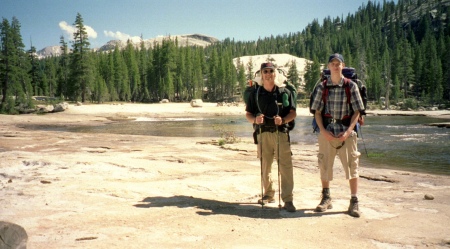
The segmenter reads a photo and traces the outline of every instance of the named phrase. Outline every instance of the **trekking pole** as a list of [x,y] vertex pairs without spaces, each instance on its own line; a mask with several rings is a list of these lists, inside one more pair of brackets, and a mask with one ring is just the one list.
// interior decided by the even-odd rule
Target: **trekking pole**
[[277,158],[278,174],[278,184],[279,204],[278,206],[280,211],[281,209],[281,195],[280,190],[281,186],[280,181],[280,159],[279,154],[280,156],[279,149],[279,134],[278,127],[276,127],[277,139]]
[[261,204],[262,210],[264,207],[264,203],[263,196],[264,198],[263,186],[264,182],[263,177],[263,159],[262,154],[263,150],[262,143],[262,131],[261,127],[262,125],[260,123],[259,128],[259,135],[260,153],[260,160],[261,178]]

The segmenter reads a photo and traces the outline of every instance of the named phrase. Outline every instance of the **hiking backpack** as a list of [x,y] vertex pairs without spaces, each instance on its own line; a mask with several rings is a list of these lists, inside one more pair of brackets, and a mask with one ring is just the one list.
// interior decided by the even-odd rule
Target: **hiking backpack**
[[[362,81],[358,79],[354,68],[349,67],[345,67],[342,71],[344,78],[344,85],[347,99],[347,103],[350,107],[351,112],[350,117],[352,116],[354,111],[352,110],[351,101],[350,85],[350,81],[353,81],[358,87],[363,102],[364,110],[367,106],[367,89],[365,85]],[[313,91],[310,97],[310,103],[309,107],[310,113],[314,115],[315,111],[311,109],[314,99],[313,99],[316,94],[317,90],[319,84],[323,84],[324,88],[322,95],[322,100],[325,106],[328,99],[329,87],[327,87],[327,81],[330,74],[330,69],[324,69],[322,75],[321,79],[319,81],[315,86]],[[360,114],[357,125],[356,125],[354,130],[358,132],[360,126],[364,124],[364,119],[363,115],[366,115],[365,111],[361,111]],[[315,117],[313,117],[312,125],[313,127],[313,132],[320,131],[316,122]],[[322,114],[322,117],[325,117],[325,114]]]
[[[244,99],[245,104],[247,105],[250,97],[250,95],[254,94],[255,96],[258,92],[258,88],[261,86],[256,82],[249,79],[249,83],[244,91],[243,97]],[[286,93],[285,89],[289,90],[293,96],[296,105],[297,97],[297,91],[294,85],[285,80],[283,83],[285,85],[282,87],[278,87],[279,94],[282,96],[282,94]],[[287,123],[287,126],[288,130],[292,130],[295,126],[295,119]],[[281,69],[277,69],[279,74],[285,75],[284,71]],[[259,69],[255,74],[255,76],[260,73]]]

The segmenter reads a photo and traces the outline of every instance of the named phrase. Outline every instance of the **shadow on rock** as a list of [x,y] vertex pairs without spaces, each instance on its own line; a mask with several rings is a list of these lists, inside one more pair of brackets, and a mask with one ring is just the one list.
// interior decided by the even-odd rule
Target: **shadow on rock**
[[278,207],[266,205],[263,209],[259,204],[253,203],[240,203],[226,202],[214,200],[192,197],[194,196],[177,196],[165,197],[158,196],[154,197],[146,197],[138,204],[133,205],[138,208],[151,208],[172,207],[185,208],[194,207],[203,210],[196,213],[199,215],[231,215],[250,218],[273,219],[291,218],[310,217],[314,217],[328,215],[344,214],[346,212],[335,212],[315,213],[313,209],[301,209],[294,213],[290,213],[283,209],[280,210]]

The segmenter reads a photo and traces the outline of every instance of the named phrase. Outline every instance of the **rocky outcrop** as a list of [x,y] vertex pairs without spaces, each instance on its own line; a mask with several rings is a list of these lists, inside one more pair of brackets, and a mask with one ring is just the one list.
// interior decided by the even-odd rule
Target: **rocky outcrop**
[[[69,108],[69,104],[66,102],[63,102],[52,105],[36,105],[35,108],[34,112],[41,113],[47,113],[62,112]],[[29,113],[31,112],[26,112]]]

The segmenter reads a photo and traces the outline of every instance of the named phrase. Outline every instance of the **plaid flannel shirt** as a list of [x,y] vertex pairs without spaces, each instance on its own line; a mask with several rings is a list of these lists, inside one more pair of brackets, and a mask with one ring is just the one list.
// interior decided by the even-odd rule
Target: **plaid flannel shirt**
[[[329,113],[335,119],[343,119],[344,116],[352,114],[351,113],[350,107],[347,103],[347,98],[344,85],[344,78],[342,78],[338,85],[334,86],[328,77],[327,83],[327,87],[329,87],[329,93],[326,107],[322,100],[322,95],[324,88],[322,83],[317,85],[318,88],[311,107],[312,110],[318,110],[322,112],[322,114]],[[357,110],[361,111],[364,110],[363,102],[358,89],[357,84],[352,81],[350,83],[350,92],[351,94],[350,103],[352,106],[353,110]],[[349,128],[342,124],[332,123],[327,126],[326,129],[336,135],[347,130]]]

